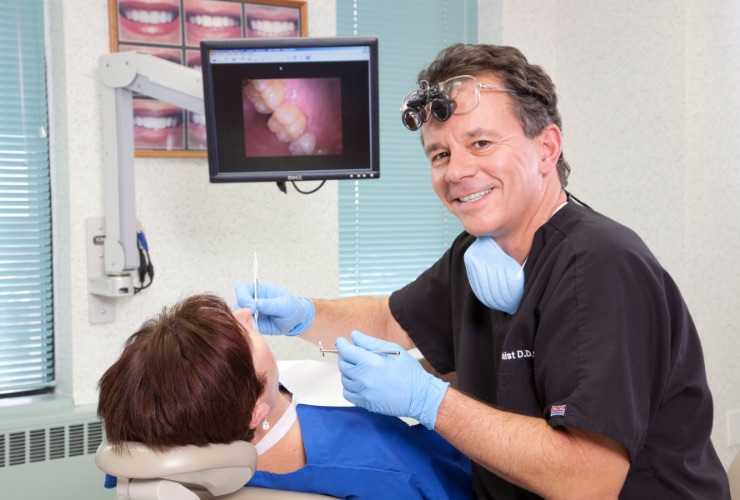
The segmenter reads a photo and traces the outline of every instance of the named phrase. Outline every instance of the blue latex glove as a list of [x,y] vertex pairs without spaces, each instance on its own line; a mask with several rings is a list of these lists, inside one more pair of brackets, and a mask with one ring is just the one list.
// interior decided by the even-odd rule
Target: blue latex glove
[[[365,335],[358,331],[353,331],[351,335],[354,345],[342,337],[335,342],[339,355],[338,364],[344,389],[343,394],[347,400],[358,406],[374,412],[392,416],[411,417],[416,419],[431,431],[434,427],[439,407],[449,384],[437,378],[425,371],[419,362],[404,349],[396,344]],[[399,350],[400,356],[375,354],[369,350]]]
[[265,282],[259,282],[258,299],[254,300],[254,282],[240,282],[236,287],[237,308],[249,308],[254,312],[258,312],[258,320],[255,326],[260,333],[271,335],[286,335],[293,336],[305,332],[314,318],[315,310],[312,302],[307,297],[296,297],[281,287]]

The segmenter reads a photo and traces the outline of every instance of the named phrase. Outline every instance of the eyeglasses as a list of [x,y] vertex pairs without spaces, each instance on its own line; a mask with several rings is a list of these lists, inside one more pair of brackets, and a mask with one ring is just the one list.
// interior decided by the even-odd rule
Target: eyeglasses
[[480,102],[480,89],[510,92],[514,92],[513,90],[478,82],[473,75],[462,75],[449,79],[434,86],[429,86],[427,81],[420,81],[420,88],[408,94],[404,99],[400,110],[402,114],[402,122],[410,131],[416,131],[428,120],[430,115],[439,121],[446,121],[453,114],[463,114],[474,110]]

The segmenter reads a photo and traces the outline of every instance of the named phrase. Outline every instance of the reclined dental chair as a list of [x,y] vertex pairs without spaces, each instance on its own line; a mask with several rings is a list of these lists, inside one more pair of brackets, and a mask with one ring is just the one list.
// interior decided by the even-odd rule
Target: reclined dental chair
[[237,441],[228,445],[216,444],[205,447],[189,446],[176,448],[164,453],[156,453],[140,443],[128,443],[122,453],[117,453],[107,441],[103,441],[97,451],[95,461],[99,469],[118,478],[115,500],[193,500],[204,499],[235,500],[325,500],[333,497],[309,493],[301,493],[244,486],[253,476],[257,462],[257,452],[252,444],[242,441]]

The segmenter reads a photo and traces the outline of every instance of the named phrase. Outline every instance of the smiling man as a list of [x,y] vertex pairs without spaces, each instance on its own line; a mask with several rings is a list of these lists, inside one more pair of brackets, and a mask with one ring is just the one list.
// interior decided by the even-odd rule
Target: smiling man
[[441,88],[449,87],[446,93],[455,106],[452,117],[445,121],[431,120],[423,128],[424,150],[431,166],[432,183],[437,194],[448,209],[461,220],[467,232],[471,234],[492,236],[503,250],[522,263],[529,252],[534,231],[545,222],[566,199],[556,167],[561,154],[561,136],[559,126],[550,122],[530,138],[525,133],[517,117],[512,111],[513,103],[508,91],[496,77],[484,74],[477,77],[468,75],[454,77],[441,83]]
[[[345,398],[373,412],[412,417],[437,432],[474,461],[474,486],[478,498],[730,498],[727,478],[710,440],[713,410],[699,337],[676,285],[636,233],[594,211],[565,192],[570,168],[563,156],[561,126],[555,87],[546,73],[513,47],[456,44],[444,50],[419,76],[419,88],[402,100],[402,122],[410,130],[420,130],[436,194],[466,228],[438,262],[388,299],[366,297],[329,301],[295,297],[276,286],[261,283],[257,302],[249,283],[236,286],[239,305],[259,310],[260,332],[296,335],[310,341],[336,339]],[[417,347],[438,373],[457,372],[456,388],[429,374],[405,351],[399,356],[377,355],[370,350]]]

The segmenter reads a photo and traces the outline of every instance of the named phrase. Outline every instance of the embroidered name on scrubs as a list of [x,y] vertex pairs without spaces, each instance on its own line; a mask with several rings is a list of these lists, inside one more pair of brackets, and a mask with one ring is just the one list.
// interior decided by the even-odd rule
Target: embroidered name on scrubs
[[509,360],[525,358],[534,358],[535,354],[534,350],[529,350],[525,349],[523,350],[519,350],[506,352],[506,351],[502,352],[501,357],[502,360]]

